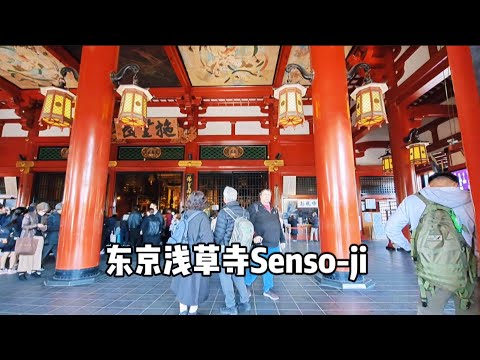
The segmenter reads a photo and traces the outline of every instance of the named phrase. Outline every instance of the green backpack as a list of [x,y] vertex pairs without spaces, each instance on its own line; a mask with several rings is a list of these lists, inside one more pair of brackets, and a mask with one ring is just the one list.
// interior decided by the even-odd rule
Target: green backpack
[[[434,292],[437,287],[453,292],[460,298],[460,305],[463,310],[470,307],[477,276],[476,258],[472,247],[468,246],[462,234],[462,230],[467,231],[465,227],[461,225],[452,209],[429,200],[421,194],[415,194],[427,205],[421,216],[419,223],[412,236],[412,257],[416,266],[421,297],[423,306],[427,307],[427,291]],[[475,238],[471,243],[474,244]]]

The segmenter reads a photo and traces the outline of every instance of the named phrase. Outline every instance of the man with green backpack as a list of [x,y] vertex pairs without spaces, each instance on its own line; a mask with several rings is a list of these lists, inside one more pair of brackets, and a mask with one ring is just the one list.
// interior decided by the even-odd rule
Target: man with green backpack
[[[476,246],[474,212],[470,192],[461,190],[458,186],[459,181],[457,176],[447,172],[440,172],[429,177],[429,186],[406,198],[387,222],[385,229],[387,237],[397,246],[411,252],[416,268],[421,298],[417,314],[422,315],[442,314],[449,299],[453,296],[456,314],[473,314],[472,298],[477,281]],[[412,233],[411,245],[401,231],[406,225],[410,225]]]

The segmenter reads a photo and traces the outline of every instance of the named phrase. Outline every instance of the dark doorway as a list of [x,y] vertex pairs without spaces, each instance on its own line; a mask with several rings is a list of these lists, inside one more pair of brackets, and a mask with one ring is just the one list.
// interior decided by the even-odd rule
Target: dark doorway
[[236,189],[238,193],[238,197],[237,199],[241,206],[247,207],[252,203],[259,200],[259,195],[260,191],[268,187],[268,172],[234,172],[232,173],[199,173],[198,184],[198,188],[205,194],[212,205],[219,205],[220,210],[223,206],[223,191],[226,186],[230,186]]
[[62,202],[64,193],[65,181],[66,173],[36,173],[35,175],[33,199],[32,203],[33,202],[37,204],[41,202],[45,202],[49,204],[52,210],[58,202]]
[[131,211],[134,205],[138,205],[141,212],[145,212],[149,207],[151,203],[157,204],[159,210],[166,209],[170,209],[177,213],[179,210],[182,191],[182,173],[161,173],[149,172],[133,173],[117,173],[116,182],[116,213],[120,217]]

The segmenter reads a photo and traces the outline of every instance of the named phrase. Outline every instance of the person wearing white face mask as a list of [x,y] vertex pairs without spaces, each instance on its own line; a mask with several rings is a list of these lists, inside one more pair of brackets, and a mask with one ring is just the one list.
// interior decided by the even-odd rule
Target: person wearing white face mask
[[30,237],[36,238],[38,242],[35,251],[33,255],[19,255],[18,272],[18,276],[20,280],[27,280],[26,273],[28,273],[35,277],[41,277],[41,261],[44,242],[43,232],[46,230],[46,218],[45,214],[50,210],[49,204],[42,202],[35,207],[33,203],[29,208],[29,212],[24,217],[22,223],[22,232],[19,238]]

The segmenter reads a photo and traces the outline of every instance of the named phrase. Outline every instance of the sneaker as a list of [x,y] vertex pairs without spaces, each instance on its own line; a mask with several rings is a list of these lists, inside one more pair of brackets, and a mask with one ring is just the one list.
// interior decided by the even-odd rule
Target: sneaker
[[238,305],[238,312],[241,313],[246,313],[250,312],[251,308],[251,306],[249,302],[245,302],[247,303],[242,303]]
[[39,271],[35,271],[31,273],[32,276],[38,278],[42,277],[41,276],[41,273]]
[[252,288],[251,284],[250,286],[247,285],[246,287],[249,298],[250,297],[252,296]]
[[6,269],[0,269],[0,275],[3,274],[7,274],[8,272],[8,270]]
[[187,315],[188,314],[188,310],[187,310],[180,312],[179,315]]
[[13,269],[8,269],[8,274],[13,274],[17,273],[17,270]]
[[270,290],[266,292],[263,292],[263,296],[270,298],[270,299],[275,301],[279,299],[279,296],[272,291]]
[[232,307],[224,307],[220,308],[220,313],[223,315],[238,315],[238,312],[236,307],[234,306]]

